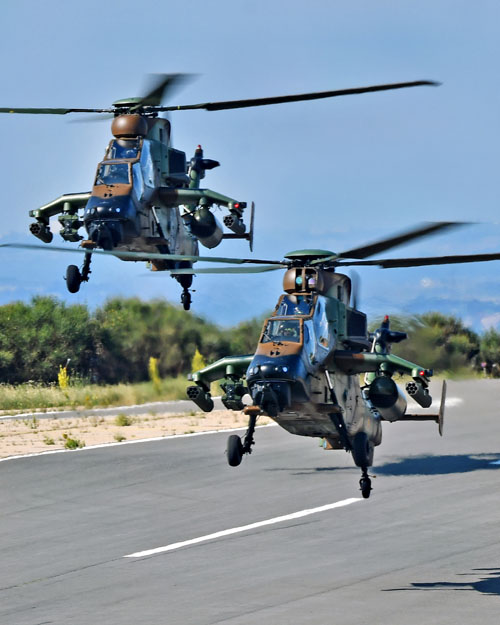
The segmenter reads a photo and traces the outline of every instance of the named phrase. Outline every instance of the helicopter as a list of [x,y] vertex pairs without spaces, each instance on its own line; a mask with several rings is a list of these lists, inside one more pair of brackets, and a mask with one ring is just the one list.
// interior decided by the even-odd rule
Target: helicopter
[[[113,116],[111,131],[113,136],[97,169],[91,192],[65,194],[29,213],[35,220],[29,227],[31,233],[46,244],[51,242],[50,218],[58,215],[62,240],[78,244],[85,255],[82,266],[68,265],[65,277],[67,288],[72,294],[78,292],[82,283],[89,281],[92,254],[100,249],[111,253],[122,260],[147,261],[154,272],[193,267],[189,257],[199,255],[198,243],[209,249],[218,246],[223,239],[246,239],[253,250],[254,206],[252,202],[249,229],[242,219],[247,203],[199,186],[206,172],[220,165],[218,161],[205,158],[202,147],[198,145],[192,158],[187,161],[185,152],[172,148],[170,120],[158,117],[159,113],[180,110],[200,110],[215,111],[334,97],[338,96],[438,84],[432,81],[419,81],[274,97],[162,107],[161,102],[167,94],[187,79],[185,74],[156,75],[146,94],[141,97],[122,99],[107,108],[0,108],[0,113],[43,114],[64,115],[74,113],[109,114]],[[181,299],[184,309],[190,310],[193,274],[173,274],[183,289]],[[223,219],[223,225],[231,232],[225,232],[213,212],[214,206],[227,208],[228,212]],[[85,227],[87,239],[79,233]]]
[[[222,402],[227,409],[242,411],[250,418],[244,436],[230,435],[227,442],[227,460],[230,466],[239,466],[244,455],[252,453],[257,417],[267,415],[291,434],[320,438],[324,449],[343,449],[351,453],[355,464],[361,469],[360,489],[364,499],[370,496],[372,485],[368,470],[373,463],[374,448],[382,443],[382,421],[435,421],[442,436],[447,382],[443,382],[439,411],[434,413],[412,414],[407,411],[407,398],[392,377],[396,374],[409,376],[404,390],[421,408],[428,409],[433,404],[428,386],[434,371],[390,353],[393,345],[407,338],[407,333],[391,330],[388,315],[374,333],[367,332],[367,316],[357,308],[356,297],[350,277],[336,271],[338,267],[367,265],[390,268],[500,260],[500,253],[468,255],[365,260],[369,257],[407,242],[464,224],[449,222],[430,222],[395,236],[337,254],[321,249],[300,250],[288,253],[283,261],[247,260],[263,266],[229,268],[232,273],[245,273],[285,269],[282,293],[271,316],[265,320],[255,354],[227,356],[188,376],[195,384],[187,387],[187,396],[203,411],[210,412],[214,405],[210,390],[211,383],[218,380],[223,391]],[[205,273],[224,273],[224,267],[196,269]],[[251,396],[252,405],[244,405],[244,395]],[[241,264],[242,259],[231,259]]]

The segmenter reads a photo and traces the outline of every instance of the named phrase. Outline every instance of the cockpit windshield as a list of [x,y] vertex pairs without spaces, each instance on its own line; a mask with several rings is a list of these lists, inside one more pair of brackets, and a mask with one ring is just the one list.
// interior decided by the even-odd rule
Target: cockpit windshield
[[123,139],[118,140],[116,139],[111,142],[106,155],[106,159],[110,160],[119,159],[133,159],[138,157],[140,146],[140,139],[125,140]]
[[108,185],[119,184],[130,184],[129,166],[128,163],[116,163],[112,164],[101,164],[98,170],[95,183],[96,185],[100,185],[104,184]]
[[272,319],[268,321],[261,340],[262,343],[275,342],[291,342],[300,343],[300,321],[297,319],[289,319],[285,320],[281,319]]
[[283,316],[310,315],[313,305],[313,295],[289,295],[287,294],[282,297],[275,314],[277,316]]

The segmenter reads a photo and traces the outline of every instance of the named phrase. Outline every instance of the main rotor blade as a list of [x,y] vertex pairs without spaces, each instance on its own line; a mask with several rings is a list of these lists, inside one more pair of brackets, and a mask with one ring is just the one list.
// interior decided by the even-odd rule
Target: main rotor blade
[[427,257],[388,259],[363,260],[357,261],[342,261],[335,263],[335,266],[378,266],[382,268],[391,268],[414,267],[432,265],[457,264],[464,263],[484,262],[495,260],[500,260],[500,253],[489,253],[487,254],[457,255],[445,256]]
[[[190,105],[168,106],[159,106],[166,92],[176,88],[189,80],[190,74],[168,74],[159,76],[159,80],[151,86],[149,91],[132,110],[144,108],[153,110],[157,112],[168,111],[202,109],[210,111],[224,110],[319,99],[349,95],[399,89],[420,86],[439,86],[439,82],[423,80],[410,82],[396,83],[363,87],[273,97],[204,103]],[[5,107],[0,109],[0,113],[35,114],[46,114],[65,115],[69,113],[114,113],[116,108],[27,108]]]
[[454,229],[468,224],[465,222],[428,222],[401,233],[372,243],[367,245],[342,252],[337,255],[337,258],[348,258],[363,259],[393,248],[413,240],[431,235],[437,232]]
[[239,100],[203,103],[190,105],[159,107],[157,111],[170,111],[181,110],[204,109],[210,111],[233,109],[267,105],[293,102],[320,99],[348,95],[390,90],[421,86],[437,86],[441,83],[424,80],[418,81],[388,84],[346,89],[298,94],[282,96]]
[[13,243],[0,244],[0,248],[10,248],[31,250],[76,253],[80,254],[85,253],[108,255],[145,261],[152,260],[169,260],[175,262],[183,261],[192,262],[214,262],[232,264],[244,264],[271,265],[281,268],[289,266],[281,261],[257,259],[218,257],[173,254],[169,254],[142,252],[136,252],[116,250],[109,251],[98,249],[68,248],[60,246]]
[[151,106],[155,107],[159,106],[164,98],[171,97],[173,93],[185,84],[193,79],[193,75],[180,73],[172,74],[149,74],[149,87],[146,95],[142,98],[140,104],[133,108],[140,108],[143,106]]
[[[179,74],[165,74],[151,75],[150,81],[150,85],[146,94],[137,105],[129,110],[137,110],[146,107],[152,107],[153,109],[160,105],[163,98],[170,95],[191,78],[191,75],[178,73]],[[114,113],[116,108],[30,108],[18,108],[14,107],[8,108],[0,108],[0,113],[35,114],[44,114],[65,115],[71,113]]]
[[191,268],[173,269],[169,271],[173,276],[178,275],[214,274],[246,274],[266,272],[284,269],[284,265],[280,264],[275,264],[273,265],[262,265],[255,267],[229,267]]
[[0,113],[34,114],[47,114],[64,115],[70,113],[113,113],[114,109],[112,108],[103,109],[89,108],[17,108],[0,108]]

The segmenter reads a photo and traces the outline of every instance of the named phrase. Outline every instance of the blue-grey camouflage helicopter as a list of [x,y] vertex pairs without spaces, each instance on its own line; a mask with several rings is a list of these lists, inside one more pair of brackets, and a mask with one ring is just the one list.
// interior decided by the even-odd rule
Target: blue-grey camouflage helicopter
[[[448,222],[437,222],[423,225],[395,236],[336,254],[325,250],[300,250],[287,254],[284,261],[228,259],[224,262],[252,263],[256,266],[231,267],[230,273],[245,273],[285,269],[283,291],[273,313],[265,322],[254,354],[225,357],[191,374],[190,378],[195,384],[187,388],[187,396],[203,411],[212,411],[211,383],[218,380],[223,391],[222,402],[227,409],[242,410],[249,416],[248,428],[243,438],[234,433],[228,438],[227,457],[230,466],[239,466],[244,455],[252,452],[257,416],[266,415],[292,434],[321,438],[325,449],[342,449],[351,452],[355,463],[361,470],[360,489],[364,498],[368,498],[372,489],[368,469],[373,463],[374,448],[382,442],[382,421],[436,421],[442,435],[446,387],[443,383],[439,409],[432,413],[410,413],[407,409],[407,400],[393,378],[395,374],[407,375],[406,393],[424,409],[432,407],[429,385],[433,372],[426,367],[408,361],[391,353],[391,346],[406,338],[406,333],[391,330],[388,316],[374,333],[368,333],[366,315],[358,309],[350,278],[336,271],[341,266],[377,266],[383,268],[409,267],[500,260],[500,253],[454,256],[380,259],[366,260],[371,256],[412,240],[459,225]],[[224,273],[229,271],[223,267],[194,269],[198,273]],[[250,396],[252,405],[244,405],[243,397]],[[189,274],[193,269],[181,269],[179,274]]]
[[[210,249],[219,245],[223,239],[247,239],[252,251],[253,239],[254,207],[252,202],[249,227],[243,219],[247,203],[199,186],[207,171],[219,166],[219,162],[205,158],[201,146],[197,147],[193,157],[187,161],[185,152],[172,148],[170,120],[159,117],[159,113],[183,110],[199,110],[215,111],[301,101],[435,84],[431,81],[419,81],[274,97],[173,106],[161,106],[162,99],[186,80],[186,74],[157,75],[144,97],[123,99],[106,108],[0,108],[0,113],[43,114],[63,115],[77,113],[111,114],[114,118],[111,127],[113,136],[97,169],[91,192],[65,194],[29,213],[35,220],[30,226],[30,232],[46,244],[51,242],[50,218],[57,215],[61,226],[60,234],[65,241],[78,243],[85,254],[82,267],[68,265],[65,278],[68,290],[73,293],[78,291],[82,283],[89,280],[92,254],[100,250],[108,251],[121,260],[148,261],[152,270],[159,271],[193,267],[191,258],[199,255],[198,243]],[[190,308],[192,275],[175,275],[183,289],[181,300],[186,311]],[[228,210],[222,221],[229,232],[225,232],[213,212],[215,205]],[[86,238],[80,234],[81,227],[86,230]]]

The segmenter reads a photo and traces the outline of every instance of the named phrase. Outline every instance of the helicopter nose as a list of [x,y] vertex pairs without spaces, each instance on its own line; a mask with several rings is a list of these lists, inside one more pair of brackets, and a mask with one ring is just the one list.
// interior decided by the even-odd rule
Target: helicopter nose
[[93,219],[117,219],[125,216],[127,212],[126,207],[115,203],[103,203],[91,207],[85,211],[84,218],[89,221]]
[[86,206],[84,213],[84,221],[88,223],[94,220],[110,219],[117,220],[129,219],[136,214],[133,203],[130,195],[123,195],[106,198],[91,196]]
[[92,196],[88,202],[84,214],[84,222],[89,238],[99,246],[108,251],[122,243],[126,242],[140,234],[135,206],[129,195],[106,198]]
[[121,207],[117,206],[113,207],[114,206],[97,206],[96,211],[98,217],[102,218],[107,217],[114,218],[121,213]]
[[253,384],[250,390],[252,398],[254,404],[260,407],[271,417],[276,417],[282,411],[291,405],[291,398],[292,396],[290,383],[284,381],[264,382],[261,381]]
[[303,377],[302,363],[299,355],[271,358],[255,357],[247,370],[247,381],[262,379],[279,379],[293,381],[298,377]]
[[254,358],[247,371],[247,382],[254,404],[260,406],[269,416],[274,417],[291,405],[292,401],[305,401],[308,396],[304,383],[306,372],[302,361],[299,355],[271,358],[258,356]]
[[120,224],[113,224],[109,223],[101,223],[94,227],[91,232],[91,240],[104,250],[110,251],[121,241]]

